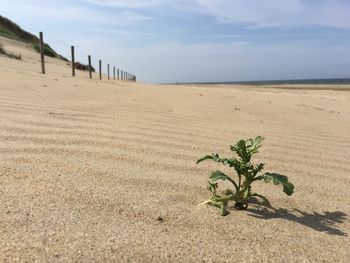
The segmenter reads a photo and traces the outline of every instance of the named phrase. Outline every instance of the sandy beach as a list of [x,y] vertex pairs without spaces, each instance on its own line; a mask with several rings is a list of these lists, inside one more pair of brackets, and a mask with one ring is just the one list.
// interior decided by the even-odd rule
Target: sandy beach
[[[302,85],[284,87],[266,86],[209,86],[157,85],[104,80],[99,81],[96,73],[90,81],[87,72],[78,71],[75,78],[71,77],[71,67],[65,62],[47,57],[47,75],[40,74],[39,55],[23,44],[0,38],[6,50],[22,55],[22,60],[10,59],[0,54],[0,262],[331,262],[348,262],[350,255],[349,233],[350,195],[350,86],[333,85],[313,87]],[[196,165],[196,160],[206,154],[215,153],[230,155],[228,146],[243,138],[250,138],[262,134],[266,139],[256,161],[266,163],[265,170],[286,174],[295,186],[295,194],[288,198],[279,187],[261,182],[255,185],[256,191],[268,197],[273,207],[269,208],[256,204],[243,211],[231,210],[229,216],[221,217],[217,208],[197,205],[211,196],[206,189],[209,171],[223,167],[210,162]]]

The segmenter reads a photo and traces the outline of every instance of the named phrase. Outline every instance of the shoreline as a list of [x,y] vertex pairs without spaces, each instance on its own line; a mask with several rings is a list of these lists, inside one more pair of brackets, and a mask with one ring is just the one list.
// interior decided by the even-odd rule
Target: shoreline
[[160,86],[182,86],[197,87],[220,88],[244,88],[242,87],[249,88],[265,88],[263,89],[269,88],[273,89],[306,90],[327,90],[342,91],[346,91],[346,92],[350,91],[350,84],[237,84],[206,84],[202,83],[204,84],[157,84]]

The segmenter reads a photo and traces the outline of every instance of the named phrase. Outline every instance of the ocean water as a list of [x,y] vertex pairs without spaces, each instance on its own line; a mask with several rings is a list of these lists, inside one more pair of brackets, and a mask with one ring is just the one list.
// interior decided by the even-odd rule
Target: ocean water
[[260,85],[272,85],[293,84],[350,84],[350,78],[342,78],[340,79],[312,79],[290,80],[275,80],[253,81],[240,81],[218,82],[201,82],[183,83],[177,82],[179,83],[170,83],[173,84],[180,84],[178,85],[185,84],[195,84],[216,85],[222,85],[239,84]]

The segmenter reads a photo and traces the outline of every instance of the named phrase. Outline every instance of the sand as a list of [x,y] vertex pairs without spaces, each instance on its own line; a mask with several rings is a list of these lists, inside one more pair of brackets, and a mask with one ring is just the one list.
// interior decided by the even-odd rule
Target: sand
[[[47,59],[47,75],[40,74],[39,56],[25,45],[0,38],[6,49],[22,54],[22,61],[11,59],[0,55],[0,262],[294,262],[348,262],[350,255],[350,221],[350,160],[350,86],[329,86],[310,89],[304,85],[289,88],[270,86],[171,86],[113,81],[88,79],[88,73],[77,71],[77,78],[72,78],[69,64],[53,59]],[[209,171],[223,168],[213,163],[195,164],[196,160],[206,154],[216,152],[226,155],[230,154],[228,146],[241,138],[250,138],[259,135],[265,136],[264,145],[255,162],[266,162],[265,170],[279,172],[288,176],[295,186],[295,194],[290,197],[285,196],[280,187],[259,182],[255,186],[256,191],[268,197],[273,209],[256,204],[243,211],[231,210],[229,216],[221,217],[217,208],[197,205],[211,197],[206,188]]]

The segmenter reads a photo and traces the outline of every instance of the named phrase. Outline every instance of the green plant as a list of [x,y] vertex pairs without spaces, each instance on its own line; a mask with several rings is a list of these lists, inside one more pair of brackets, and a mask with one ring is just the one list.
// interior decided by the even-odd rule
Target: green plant
[[[29,44],[31,44],[36,51],[40,52],[39,40],[38,37],[24,30],[19,26],[7,18],[0,15],[0,36]],[[65,61],[69,61],[66,58],[60,55],[53,50],[49,45],[45,43],[44,46],[44,54],[47,56],[60,59]],[[21,59],[19,55],[18,57],[17,55],[17,59]]]
[[[255,165],[250,161],[253,155],[258,153],[259,149],[262,145],[263,137],[259,136],[254,139],[242,140],[238,141],[235,145],[230,146],[230,150],[235,153],[238,157],[226,158],[220,158],[218,154],[208,155],[198,160],[197,164],[207,160],[212,160],[234,169],[238,178],[236,181],[221,171],[213,171],[209,176],[210,180],[207,188],[212,193],[212,197],[207,201],[203,203],[215,206],[221,209],[221,215],[224,216],[227,214],[227,206],[229,201],[234,201],[235,203],[234,207],[239,210],[245,210],[248,206],[249,197],[257,197],[268,203],[267,198],[259,194],[252,192],[252,182],[264,180],[267,183],[271,181],[276,185],[283,185],[283,192],[290,196],[294,191],[294,185],[288,181],[288,177],[277,173],[266,173],[259,175],[265,165],[262,163]],[[218,193],[218,180],[228,181],[231,182],[234,188],[233,190],[228,189],[220,195]]]
[[[44,44],[44,55],[55,58],[56,57],[56,53],[46,44]],[[34,49],[38,52],[40,52],[40,47],[39,43],[34,43],[36,44],[33,44]]]

